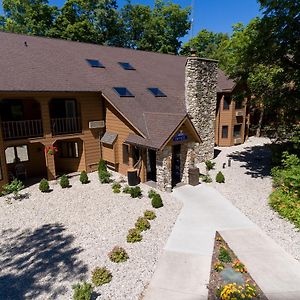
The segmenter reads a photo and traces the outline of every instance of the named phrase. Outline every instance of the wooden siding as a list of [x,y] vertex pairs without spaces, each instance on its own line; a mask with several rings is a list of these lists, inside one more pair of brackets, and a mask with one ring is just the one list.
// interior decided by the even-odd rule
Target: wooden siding
[[[234,145],[234,141],[235,137],[233,136],[234,126],[235,125],[241,124],[241,134],[240,133],[241,143],[245,142],[245,132],[246,116],[247,118],[246,111],[246,105],[241,109],[235,109],[235,101],[232,100],[228,110],[223,110],[224,98],[224,93],[220,98],[218,102],[215,131],[215,141],[216,145],[226,147]],[[228,126],[228,138],[222,138],[222,126]],[[243,116],[242,124],[236,116],[236,112],[242,112]],[[246,104],[246,98],[244,102]]]
[[[107,147],[102,147],[103,155],[103,159],[108,161],[112,163],[118,164],[118,171],[122,174],[127,175],[128,168],[132,167],[130,163],[127,165],[123,163],[123,150],[122,146],[124,142],[128,137],[129,133],[138,134],[137,132],[111,105],[107,104],[106,107],[106,131],[117,133],[118,135],[117,139],[114,145],[115,162],[113,162],[113,151],[108,151]],[[143,163],[141,174],[141,180],[144,181],[145,179],[145,175],[146,171],[144,170],[145,166]],[[129,160],[130,162],[133,160]]]
[[[104,102],[100,95],[96,93],[49,93],[45,92],[37,93],[27,92],[29,93],[0,93],[0,99],[21,99],[29,102],[26,104],[32,103],[33,99],[40,104],[40,108],[43,127],[44,136],[39,138],[32,138],[16,140],[12,140],[2,146],[3,142],[2,135],[0,136],[0,159],[4,161],[4,149],[9,145],[19,145],[26,144],[41,143],[41,148],[54,145],[56,141],[63,140],[69,140],[80,139],[82,142],[81,150],[82,154],[79,161],[71,162],[70,170],[79,171],[85,170],[89,172],[97,169],[97,165],[101,157],[100,146],[100,137],[103,133],[105,129],[89,129],[89,121],[103,120],[103,108]],[[79,110],[79,115],[82,121],[82,131],[81,133],[52,136],[51,127],[49,104],[52,98],[72,98],[76,99]],[[42,150],[44,157],[41,157],[36,161],[43,162],[47,165],[47,173],[49,179],[54,179],[56,175],[55,161],[54,156],[44,154]],[[3,165],[2,168],[5,178],[4,183],[7,181],[7,172],[5,169],[5,162],[3,168]],[[31,161],[30,168],[36,168]],[[62,167],[65,162],[61,161]],[[0,180],[0,187],[3,183]]]
[[4,146],[2,138],[2,132],[0,129],[0,166],[2,173],[2,180],[0,177],[0,193],[1,191],[1,187],[8,182],[7,169],[5,158]]

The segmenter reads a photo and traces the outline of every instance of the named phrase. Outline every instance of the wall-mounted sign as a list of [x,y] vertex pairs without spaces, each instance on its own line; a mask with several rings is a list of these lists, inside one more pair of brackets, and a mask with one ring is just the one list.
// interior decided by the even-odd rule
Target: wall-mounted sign
[[179,132],[173,137],[173,141],[175,142],[184,141],[188,139],[187,133],[186,135],[183,131],[181,131]]

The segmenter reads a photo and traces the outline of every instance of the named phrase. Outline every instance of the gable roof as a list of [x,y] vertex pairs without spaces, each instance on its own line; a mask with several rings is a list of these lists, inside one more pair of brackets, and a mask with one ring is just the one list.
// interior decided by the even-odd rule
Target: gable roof
[[[43,91],[68,92],[101,92],[105,97],[119,111],[147,138],[155,144],[154,133],[157,129],[156,122],[164,123],[159,129],[161,135],[167,136],[174,122],[180,122],[186,115],[184,99],[184,80],[186,57],[180,56],[113,47],[40,37],[29,36],[4,32],[0,32],[0,68],[5,71],[0,73],[0,91],[9,91],[14,92],[23,91],[38,92]],[[219,69],[217,91],[227,91],[234,86],[234,82],[228,79],[223,72]],[[126,87],[135,97],[120,97],[114,92],[113,87]],[[155,97],[146,89],[150,87],[159,87],[168,97]],[[93,68],[87,63],[87,59],[99,60],[106,68]],[[117,62],[129,62],[136,70],[124,70]],[[163,114],[169,114],[162,117],[166,120],[171,123],[160,120]]]

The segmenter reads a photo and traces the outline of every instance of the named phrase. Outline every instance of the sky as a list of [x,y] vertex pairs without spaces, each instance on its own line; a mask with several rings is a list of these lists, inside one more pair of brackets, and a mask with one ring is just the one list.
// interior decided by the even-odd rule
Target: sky
[[[193,36],[202,29],[206,29],[210,31],[217,32],[232,33],[232,25],[241,22],[246,24],[253,18],[260,15],[258,0],[173,0],[172,2],[179,4],[183,7],[190,6],[194,2],[194,17]],[[132,4],[138,4],[153,5],[156,0],[132,0]],[[50,5],[62,6],[65,0],[49,0]],[[122,7],[126,2],[126,0],[117,0],[119,7]],[[192,35],[191,31],[183,40],[188,40]],[[0,0],[0,15],[2,12],[2,1]]]

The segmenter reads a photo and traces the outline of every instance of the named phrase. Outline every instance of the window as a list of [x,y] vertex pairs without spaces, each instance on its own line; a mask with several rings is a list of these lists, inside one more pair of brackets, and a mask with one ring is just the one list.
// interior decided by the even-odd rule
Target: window
[[230,96],[226,95],[225,94],[223,101],[223,110],[229,110],[230,106],[231,100]]
[[234,128],[233,135],[236,139],[237,138],[241,136],[241,125],[235,125]]
[[222,138],[228,138],[228,126],[222,126]]
[[2,171],[1,160],[0,162],[0,181],[3,180],[3,176]]
[[235,109],[242,109],[243,107],[243,101],[237,101],[239,100],[235,101]]
[[18,145],[20,146],[15,146],[6,148],[5,152],[6,160],[7,164],[15,163],[24,162],[29,160],[28,153],[28,149],[27,145]]
[[126,62],[119,62],[119,65],[125,70],[135,70],[135,69],[130,63]]
[[59,145],[58,149],[61,158],[77,158],[79,157],[79,153],[78,144],[77,142],[60,142]]
[[148,88],[149,91],[156,97],[166,97],[166,96],[160,89],[156,88]]
[[125,144],[122,145],[123,155],[123,163],[128,165],[129,163],[129,145]]
[[134,97],[134,95],[125,87],[115,87],[113,88],[120,97]]
[[98,60],[90,59],[86,59],[86,60],[91,67],[96,68],[105,68],[105,66]]

